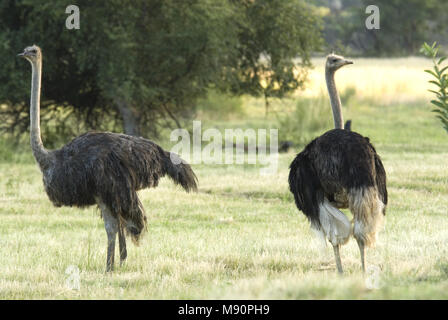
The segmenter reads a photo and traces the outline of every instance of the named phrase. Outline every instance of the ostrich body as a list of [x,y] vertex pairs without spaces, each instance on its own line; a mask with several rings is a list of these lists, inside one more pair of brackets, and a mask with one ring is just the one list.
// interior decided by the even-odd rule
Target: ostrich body
[[[325,236],[333,246],[337,268],[339,273],[343,272],[339,251],[340,246],[346,243],[352,233],[360,248],[362,268],[365,272],[365,247],[375,245],[377,231],[385,214],[387,202],[386,174],[380,158],[376,152],[369,139],[349,130],[344,130],[341,103],[335,86],[334,75],[339,68],[352,62],[344,59],[343,57],[332,54],[327,57],[326,66],[326,79],[336,128],[325,133],[308,144],[303,151],[299,153],[290,165],[289,183],[290,189],[294,196],[296,205],[306,216],[311,223],[311,227]],[[353,227],[344,213],[338,209],[349,208],[353,215]]]
[[157,186],[160,178],[167,175],[177,184],[181,185],[187,191],[197,191],[197,178],[189,165],[184,162],[175,154],[165,151],[158,145],[144,138],[106,132],[89,132],[77,137],[58,150],[48,150],[44,148],[41,138],[40,129],[40,96],[42,57],[40,48],[35,45],[27,48],[19,55],[25,58],[32,64],[32,81],[30,113],[30,127],[32,151],[42,173],[45,190],[49,198],[55,206],[69,206],[84,207],[97,204],[101,211],[108,239],[106,271],[112,271],[114,266],[115,243],[118,232],[120,255],[120,263],[124,262],[127,256],[126,245],[126,233],[137,244],[146,228],[147,221],[144,209],[137,195],[138,190]]

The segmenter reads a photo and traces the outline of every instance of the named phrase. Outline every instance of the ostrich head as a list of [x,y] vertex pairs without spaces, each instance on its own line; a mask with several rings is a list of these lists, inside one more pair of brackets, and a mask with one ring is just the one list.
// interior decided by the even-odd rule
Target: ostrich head
[[327,56],[326,65],[326,69],[332,72],[334,72],[336,71],[343,66],[349,64],[353,64],[353,62],[349,60],[346,60],[344,57],[336,55],[333,53]]
[[34,45],[32,46],[26,47],[23,52],[17,55],[26,59],[31,63],[35,63],[41,59],[41,50],[38,46]]

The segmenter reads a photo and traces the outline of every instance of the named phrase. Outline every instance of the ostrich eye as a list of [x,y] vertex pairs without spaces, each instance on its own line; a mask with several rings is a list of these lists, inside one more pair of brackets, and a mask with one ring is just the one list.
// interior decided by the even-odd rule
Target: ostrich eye
[[335,63],[337,62],[337,59],[332,59],[332,62]]

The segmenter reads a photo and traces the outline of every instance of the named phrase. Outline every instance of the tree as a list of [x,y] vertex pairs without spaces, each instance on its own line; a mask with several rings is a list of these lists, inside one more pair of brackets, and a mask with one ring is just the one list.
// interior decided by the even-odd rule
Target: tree
[[[238,5],[238,11],[243,13],[234,21],[238,27],[238,54],[235,62],[236,68],[229,69],[225,84],[230,92],[234,94],[249,94],[255,96],[264,96],[266,103],[266,115],[269,105],[268,98],[273,97],[281,98],[286,94],[302,86],[306,78],[306,71],[310,64],[309,58],[312,50],[320,47],[321,43],[320,33],[321,25],[315,7],[308,5],[302,1],[290,1],[282,0],[276,1],[264,0],[252,1],[243,0],[234,2]],[[295,60],[298,57],[300,61]]]
[[[84,55],[84,49],[88,48],[90,52],[95,53],[95,46],[90,47],[86,45],[94,38],[82,28],[78,31],[70,31],[65,28],[65,8],[70,3],[57,5],[43,1],[24,0],[18,1],[7,0],[0,3],[0,28],[1,50],[0,59],[3,69],[0,78],[3,85],[0,88],[0,128],[4,131],[17,135],[25,131],[29,123],[29,68],[16,56],[24,47],[36,43],[44,49],[44,67],[42,88],[43,94],[41,104],[43,119],[43,126],[54,117],[58,116],[62,124],[66,118],[74,117],[81,120],[85,127],[96,127],[109,113],[108,103],[102,95],[97,78],[98,65],[95,60],[93,55]],[[64,126],[60,125],[57,130],[64,130]],[[74,132],[63,132],[70,135]]]
[[[341,52],[347,52],[355,54],[375,56],[408,55],[417,54],[421,43],[428,38],[436,40],[441,44],[448,45],[447,39],[448,33],[446,26],[446,19],[448,8],[448,1],[432,0],[423,1],[419,0],[311,0],[319,9],[319,13],[323,18],[324,26],[323,35],[329,50],[335,49]],[[379,7],[380,19],[380,29],[368,30],[365,26],[365,22],[369,15],[365,10],[370,4]]]
[[[427,0],[423,1],[417,0],[377,0],[373,1],[367,0],[362,0],[362,7],[364,8],[371,4],[374,4],[379,7],[381,18],[381,30],[365,30],[364,46],[368,48],[368,53],[391,54],[399,55],[406,54],[417,54],[422,43],[428,34],[437,29],[437,24],[446,18],[440,15],[441,11],[448,9],[447,5],[438,0]],[[359,11],[359,20],[363,22],[367,16]]]
[[[24,46],[36,43],[42,47],[44,54],[42,116],[74,117],[80,121],[82,128],[113,128],[137,135],[142,134],[156,136],[160,126],[179,127],[184,119],[190,119],[195,111],[195,102],[212,87],[228,93],[273,96],[281,96],[301,85],[304,80],[304,70],[309,64],[309,53],[320,45],[319,24],[311,7],[301,0],[257,1],[241,0],[111,0],[106,3],[98,1],[78,1],[81,20],[81,30],[66,30],[65,25],[65,8],[71,1],[49,3],[45,0],[6,0],[0,3],[0,36],[2,52],[0,61],[5,67],[0,79],[4,85],[0,89],[0,103],[4,105],[0,110],[4,130],[11,132],[23,132],[28,124],[29,85],[24,83],[29,70],[22,66],[23,62],[13,58]],[[301,59],[298,72],[292,60],[295,56]]]

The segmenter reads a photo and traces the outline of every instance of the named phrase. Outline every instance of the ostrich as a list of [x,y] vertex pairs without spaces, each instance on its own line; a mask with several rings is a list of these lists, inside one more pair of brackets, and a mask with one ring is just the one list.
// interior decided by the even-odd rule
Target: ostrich
[[[377,230],[381,224],[387,203],[386,174],[380,158],[368,138],[364,137],[357,133],[343,129],[343,119],[340,99],[337,92],[334,77],[335,72],[344,65],[354,63],[341,56],[332,54],[327,57],[325,72],[328,91],[333,112],[335,128],[314,139],[296,157],[290,165],[289,182],[290,191],[293,193],[296,205],[306,216],[310,222],[313,229],[329,240],[333,246],[337,269],[341,275],[343,272],[339,250],[340,246],[346,243],[352,233],[357,242],[360,250],[362,269],[365,273],[365,247],[375,245]],[[338,209],[349,208],[353,215],[353,228],[345,214]]]
[[186,191],[197,191],[197,179],[191,167],[175,154],[165,151],[158,145],[144,138],[108,132],[90,132],[80,135],[58,150],[48,150],[43,147],[40,131],[40,97],[42,62],[42,51],[37,45],[24,48],[24,52],[18,55],[29,61],[32,67],[31,99],[30,106],[30,138],[32,151],[42,173],[45,190],[49,198],[56,207],[65,206],[84,207],[97,204],[100,209],[104,222],[108,240],[107,250],[106,271],[113,271],[114,266],[115,244],[117,232],[119,241],[120,263],[124,262],[127,256],[126,245],[126,234],[137,244],[146,229],[147,220],[144,209],[136,193],[140,189],[157,186],[160,178],[167,174],[176,184],[180,184]]

